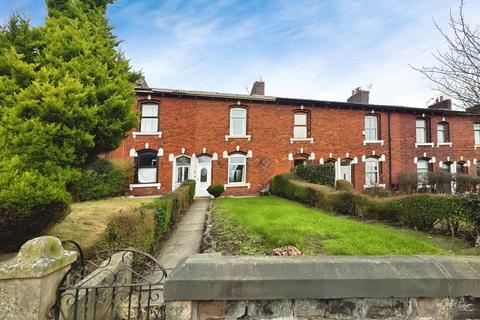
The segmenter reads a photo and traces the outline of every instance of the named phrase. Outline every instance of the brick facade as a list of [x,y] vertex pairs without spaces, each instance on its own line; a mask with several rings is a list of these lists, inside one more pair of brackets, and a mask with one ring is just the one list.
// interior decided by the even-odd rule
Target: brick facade
[[[136,101],[134,107],[138,112],[142,102],[155,102],[159,104],[159,125],[162,135],[133,135],[139,128],[133,130],[118,149],[106,155],[109,159],[135,163],[135,157],[130,153],[148,149],[159,151],[157,176],[160,186],[130,188],[133,195],[165,194],[173,189],[174,158],[183,154],[192,158],[190,178],[195,178],[196,158],[203,154],[212,157],[212,183],[228,184],[228,154],[239,152],[247,155],[246,182],[250,185],[227,188],[226,194],[258,194],[274,175],[291,171],[295,157],[310,156],[308,161],[316,163],[347,158],[352,159],[352,181],[356,189],[363,190],[365,182],[365,157],[377,157],[380,161],[380,183],[388,187],[397,183],[399,174],[404,171],[416,172],[415,159],[427,158],[433,170],[439,170],[440,164],[448,161],[453,164],[464,162],[469,173],[476,174],[476,162],[480,155],[474,146],[474,125],[476,117],[459,111],[383,106],[366,104],[287,99],[242,95],[226,95],[165,90],[143,89],[137,91]],[[252,138],[225,138],[229,133],[230,108],[241,106],[247,109],[247,134]],[[314,141],[291,141],[293,129],[293,115],[295,111],[307,112],[309,116],[309,135]],[[377,115],[379,120],[379,139],[384,143],[364,144],[364,117],[371,114]],[[433,146],[416,146],[416,118],[429,118]],[[437,124],[440,120],[448,122],[452,145],[437,146]]]

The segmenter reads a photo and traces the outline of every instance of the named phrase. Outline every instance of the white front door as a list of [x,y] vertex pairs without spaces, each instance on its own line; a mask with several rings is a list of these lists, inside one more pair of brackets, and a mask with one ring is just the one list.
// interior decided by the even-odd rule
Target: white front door
[[211,158],[206,156],[202,156],[197,159],[196,182],[196,189],[195,196],[200,197],[210,196],[211,195],[207,192],[207,188],[211,185]]

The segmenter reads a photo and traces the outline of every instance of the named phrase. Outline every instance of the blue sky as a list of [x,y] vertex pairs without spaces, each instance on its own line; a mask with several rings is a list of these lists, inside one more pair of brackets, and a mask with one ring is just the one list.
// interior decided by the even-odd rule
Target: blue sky
[[[457,13],[459,0],[322,0],[312,1],[252,0],[200,1],[118,0],[108,8],[108,16],[115,29],[115,33],[122,41],[121,47],[135,69],[143,71],[150,86],[155,87],[245,93],[260,76],[266,81],[266,94],[285,97],[297,97],[330,100],[345,101],[355,87],[371,88],[371,103],[425,107],[437,93],[431,89],[431,83],[409,67],[434,64],[431,52],[446,47],[433,23],[433,19],[446,29],[450,10]],[[0,0],[0,18],[3,22],[14,9],[28,14],[35,25],[42,24],[46,13],[44,2],[40,0]],[[480,22],[480,1],[466,0],[465,13],[468,21]]]

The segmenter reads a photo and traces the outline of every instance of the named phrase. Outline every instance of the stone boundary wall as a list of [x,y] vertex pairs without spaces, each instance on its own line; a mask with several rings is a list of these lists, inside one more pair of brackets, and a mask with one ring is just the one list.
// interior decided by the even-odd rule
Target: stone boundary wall
[[166,280],[164,290],[167,320],[234,319],[396,319],[480,319],[480,257],[393,256],[381,257],[340,257],[336,256],[296,257],[224,257],[218,254],[204,254],[187,258],[175,268]]

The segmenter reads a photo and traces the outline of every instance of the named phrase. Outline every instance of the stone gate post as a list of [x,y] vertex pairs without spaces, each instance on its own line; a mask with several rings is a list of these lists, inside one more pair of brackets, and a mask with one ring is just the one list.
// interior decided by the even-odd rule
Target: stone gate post
[[59,239],[51,236],[43,236],[31,240],[25,243],[21,248],[17,256],[0,264],[0,319],[7,320],[21,319],[28,320],[33,320],[48,319],[48,315],[51,308],[55,302],[57,287],[65,274],[69,270],[70,266],[77,258],[77,252],[64,250]]

